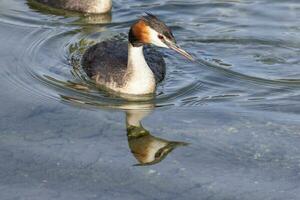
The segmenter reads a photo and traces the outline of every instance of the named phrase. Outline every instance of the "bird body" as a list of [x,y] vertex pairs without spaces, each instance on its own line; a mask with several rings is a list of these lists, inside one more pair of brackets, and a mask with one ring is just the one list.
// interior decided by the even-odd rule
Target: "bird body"
[[112,7],[112,0],[65,0],[36,0],[40,3],[42,3],[56,8],[69,10],[87,13],[91,13],[98,14],[110,12],[110,11]]
[[131,26],[128,36],[128,43],[120,41],[105,41],[94,45],[85,52],[82,58],[81,63],[85,72],[97,85],[105,87],[116,92],[138,95],[154,93],[156,88],[156,84],[164,79],[166,70],[165,67],[165,63],[162,54],[149,47],[144,48],[144,45],[149,44],[153,44],[160,47],[171,48],[189,58],[191,58],[189,54],[188,54],[177,46],[172,33],[168,27],[154,15],[147,14]]
[[135,48],[129,43],[121,41],[104,41],[93,46],[87,50],[82,59],[82,65],[84,70],[90,78],[91,77],[98,85],[103,85],[112,90],[123,93],[142,94],[152,93],[155,90],[156,84],[164,79],[166,71],[165,63],[162,54],[150,47],[143,48],[143,46]]

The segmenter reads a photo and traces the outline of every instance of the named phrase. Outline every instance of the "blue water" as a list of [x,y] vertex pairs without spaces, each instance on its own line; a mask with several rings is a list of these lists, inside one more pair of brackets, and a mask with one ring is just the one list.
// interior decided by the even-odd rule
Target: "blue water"
[[[86,15],[54,9],[23,0],[0,1],[0,103],[0,200],[97,199],[169,199],[238,200],[298,200],[300,196],[300,51],[300,2],[289,0],[284,1],[266,0],[257,1],[235,0],[149,1],[114,1],[112,15]],[[162,49],[167,65],[166,80],[157,87],[156,98],[139,102],[132,102],[97,89],[87,80],[77,60],[90,44],[115,37],[124,39],[130,25],[146,11],[150,11],[166,22],[172,29],[179,44],[197,59],[196,63],[189,62],[171,51]],[[154,151],[157,145],[170,144],[175,141],[183,143],[153,165],[134,166],[140,163],[138,151]],[[131,138],[128,123],[132,119],[142,124],[134,134],[147,134],[141,142]]]

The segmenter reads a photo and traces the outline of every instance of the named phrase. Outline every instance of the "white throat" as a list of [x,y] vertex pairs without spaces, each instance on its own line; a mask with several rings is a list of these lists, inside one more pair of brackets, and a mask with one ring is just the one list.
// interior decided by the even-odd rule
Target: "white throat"
[[127,66],[126,81],[127,81],[126,85],[124,89],[127,90],[124,92],[131,94],[146,94],[153,93],[155,90],[156,84],[154,75],[152,71],[149,67],[144,57],[143,50],[143,46],[138,47],[134,47],[129,42],[128,47],[128,61]]

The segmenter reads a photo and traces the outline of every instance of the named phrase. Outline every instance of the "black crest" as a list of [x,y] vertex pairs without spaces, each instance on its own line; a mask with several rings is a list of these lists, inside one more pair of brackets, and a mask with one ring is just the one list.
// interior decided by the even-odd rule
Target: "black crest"
[[166,24],[157,17],[154,15],[150,13],[146,12],[146,15],[141,17],[141,20],[145,21],[151,28],[155,30],[159,33],[163,34],[165,36],[169,39],[173,41],[175,41],[174,37],[171,30],[170,29]]

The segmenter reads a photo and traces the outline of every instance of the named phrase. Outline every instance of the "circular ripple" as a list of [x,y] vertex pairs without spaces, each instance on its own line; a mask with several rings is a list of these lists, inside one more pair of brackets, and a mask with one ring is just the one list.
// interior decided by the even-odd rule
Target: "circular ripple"
[[[292,38],[282,37],[283,32],[271,38],[264,36],[264,32],[278,32],[282,29],[281,25],[269,23],[267,27],[259,24],[244,24],[245,15],[237,22],[232,11],[234,4],[219,4],[222,15],[227,15],[231,19],[216,17],[221,13],[208,13],[209,18],[199,18],[199,15],[192,15],[188,22],[183,21],[175,17],[176,21],[168,20],[168,15],[161,15],[172,28],[180,45],[193,54],[197,59],[196,63],[188,62],[169,50],[162,50],[165,55],[167,66],[167,75],[165,81],[158,86],[155,98],[147,96],[142,98],[130,97],[131,101],[139,102],[139,107],[154,105],[159,107],[168,106],[198,106],[210,102],[239,102],[247,105],[268,99],[283,99],[294,95],[299,95],[300,80],[298,76],[300,72],[298,68],[299,41]],[[121,7],[115,7],[118,12],[114,21],[110,16],[85,16],[75,13],[57,13],[51,9],[35,7],[29,2],[29,7],[16,3],[4,5],[1,10],[0,17],[0,24],[16,25],[20,31],[25,31],[24,37],[18,42],[18,57],[13,65],[4,69],[11,84],[25,90],[31,95],[37,95],[46,100],[53,99],[65,102],[93,106],[126,108],[130,103],[128,97],[113,95],[97,89],[94,85],[82,71],[79,60],[85,50],[94,42],[110,39],[114,36],[118,37],[120,33],[127,33],[130,25],[134,20],[132,16],[124,18]],[[249,9],[246,15],[253,15],[259,12],[246,7],[241,3],[234,7],[240,9]],[[165,4],[154,3],[146,6],[162,10],[166,9]],[[300,30],[290,25],[288,34],[292,35]],[[187,4],[180,9],[193,11],[193,5]],[[265,16],[257,15],[253,18],[265,17],[266,21],[270,20]],[[248,34],[254,31],[258,33],[255,35]],[[209,8],[209,3],[203,6]],[[172,6],[180,6],[176,4]],[[191,15],[187,13],[183,15]]]

